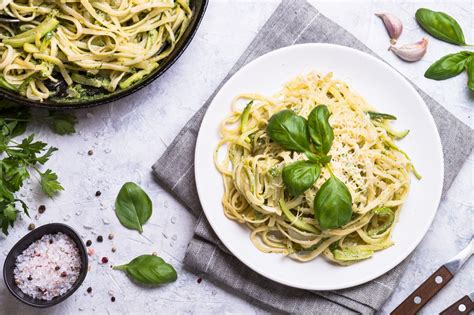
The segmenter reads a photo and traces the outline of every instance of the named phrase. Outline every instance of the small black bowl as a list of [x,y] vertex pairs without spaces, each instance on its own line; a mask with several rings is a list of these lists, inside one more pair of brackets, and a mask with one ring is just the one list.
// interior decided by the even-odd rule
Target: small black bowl
[[[84,280],[86,276],[88,268],[88,263],[87,250],[85,245],[79,236],[77,232],[67,225],[59,223],[51,223],[39,227],[30,232],[14,245],[7,256],[4,264],[3,275],[6,286],[13,295],[22,302],[31,306],[41,308],[49,307],[57,304],[63,301],[73,294],[80,286]],[[13,273],[17,256],[21,254],[26,248],[46,234],[55,234],[59,232],[68,235],[76,244],[79,251],[81,262],[81,270],[78,278],[69,291],[62,295],[54,298],[49,301],[35,299],[23,293],[18,287],[15,282]]]
[[[20,105],[60,110],[65,109],[74,109],[94,107],[115,101],[133,93],[148,85],[167,71],[182,54],[193,38],[203,18],[209,0],[190,0],[190,7],[193,12],[190,22],[174,49],[167,57],[160,61],[160,66],[143,79],[132,85],[126,89],[117,91],[107,94],[96,96],[91,95],[91,98],[83,99],[49,98],[41,102],[29,99],[21,95],[0,87],[0,100],[2,97],[15,102]],[[93,95],[95,92],[91,90]]]

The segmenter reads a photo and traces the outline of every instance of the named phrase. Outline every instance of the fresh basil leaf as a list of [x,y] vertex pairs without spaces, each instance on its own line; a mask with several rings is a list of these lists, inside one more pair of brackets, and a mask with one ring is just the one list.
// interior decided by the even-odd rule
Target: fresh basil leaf
[[311,112],[308,117],[309,133],[314,144],[316,151],[321,154],[326,155],[329,151],[332,145],[333,140],[334,136],[333,130],[328,121],[330,114],[326,105],[317,105]]
[[296,114],[290,110],[283,110],[273,115],[270,119],[267,128],[267,132],[270,138],[287,150],[291,150],[299,152],[303,152],[309,150],[308,129],[306,119]]
[[320,167],[319,165],[309,161],[298,161],[287,165],[283,168],[282,175],[283,180],[288,191],[291,195],[295,196],[299,195],[308,189],[313,186],[320,174]]
[[319,222],[321,229],[333,229],[341,227],[350,221],[352,214],[352,198],[350,192],[343,182],[333,175],[320,187],[320,188],[317,192],[314,201],[314,206],[315,217]]
[[397,118],[396,116],[389,114],[382,113],[378,112],[368,111],[367,114],[369,115],[370,119],[375,120],[396,120]]
[[466,63],[471,55],[471,53],[467,51],[462,51],[457,53],[447,55],[438,60],[430,66],[427,70],[424,75],[427,78],[435,80],[444,80],[458,75],[465,69]]
[[449,43],[457,45],[466,45],[464,35],[462,30],[457,21],[446,13],[433,11],[429,9],[425,8],[419,8],[416,13],[416,20],[421,27],[427,32],[436,38]]
[[70,134],[75,133],[75,125],[77,122],[77,120],[75,116],[71,114],[63,112],[51,111],[50,114],[51,119],[52,117],[51,129],[56,133],[60,135]]
[[177,278],[177,274],[175,269],[161,258],[153,255],[141,255],[125,265],[114,266],[113,269],[125,271],[129,277],[139,283],[149,285],[159,285],[175,281]]
[[474,55],[472,55],[466,64],[466,69],[468,76],[468,80],[467,84],[470,90],[474,91]]
[[115,202],[115,213],[121,224],[127,228],[136,230],[143,233],[142,225],[146,223],[151,216],[152,212],[152,202],[148,195],[136,184],[131,182],[127,182],[121,188]]

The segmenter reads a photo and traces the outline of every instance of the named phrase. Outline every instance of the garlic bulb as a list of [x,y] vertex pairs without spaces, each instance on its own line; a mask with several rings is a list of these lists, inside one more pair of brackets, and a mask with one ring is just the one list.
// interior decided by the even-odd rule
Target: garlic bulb
[[388,48],[399,57],[404,60],[414,62],[412,61],[417,61],[421,59],[425,54],[427,50],[428,38],[424,37],[422,40],[412,44],[407,44],[397,47],[392,45]]
[[385,26],[390,37],[390,42],[394,45],[402,32],[403,28],[403,25],[400,19],[394,15],[389,13],[379,13],[375,14],[377,17],[381,18]]

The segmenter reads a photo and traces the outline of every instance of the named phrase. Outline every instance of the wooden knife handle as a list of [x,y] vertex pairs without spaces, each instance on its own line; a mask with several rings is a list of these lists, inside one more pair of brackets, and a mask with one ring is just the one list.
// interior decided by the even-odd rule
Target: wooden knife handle
[[451,305],[439,314],[442,315],[452,315],[465,314],[469,314],[474,308],[474,302],[466,295]]
[[414,315],[434,296],[454,277],[450,272],[445,266],[442,266],[435,272],[424,282],[409,296],[394,310],[390,313],[393,315]]

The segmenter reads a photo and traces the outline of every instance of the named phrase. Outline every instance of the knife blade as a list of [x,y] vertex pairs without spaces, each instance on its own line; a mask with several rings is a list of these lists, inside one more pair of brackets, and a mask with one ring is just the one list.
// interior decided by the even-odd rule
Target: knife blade
[[395,309],[390,313],[393,315],[407,315],[415,314],[432,298],[453,278],[455,273],[457,273],[464,263],[472,256],[474,249],[474,239],[471,239],[471,242],[460,252],[446,263],[439,268],[426,280],[411,294]]
[[474,292],[472,292],[468,295],[466,295],[460,299],[455,302],[447,308],[440,313],[440,315],[450,315],[465,314],[469,314],[474,308]]

